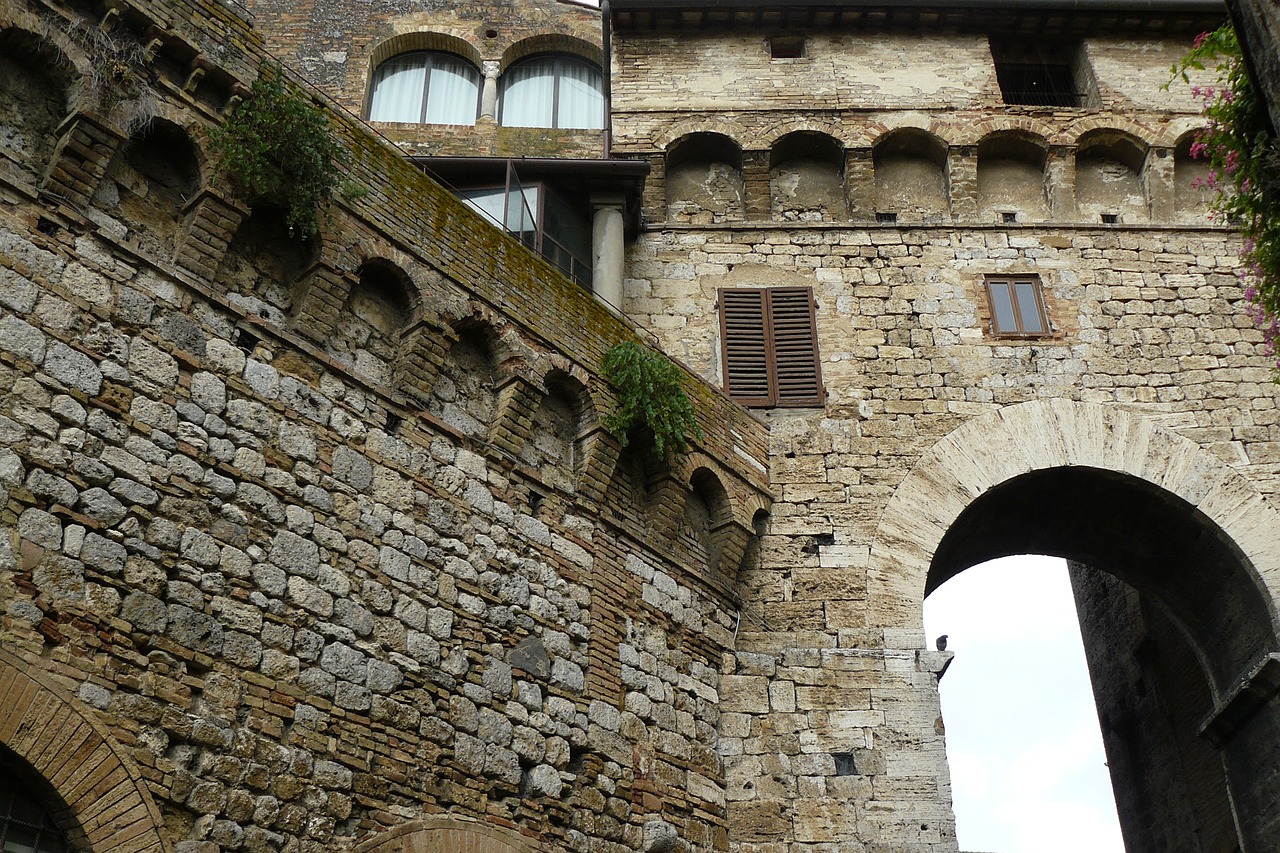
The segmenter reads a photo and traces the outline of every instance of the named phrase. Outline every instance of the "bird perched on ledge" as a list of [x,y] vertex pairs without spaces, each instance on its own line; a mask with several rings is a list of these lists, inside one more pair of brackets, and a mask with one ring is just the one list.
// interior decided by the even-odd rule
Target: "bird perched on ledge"
[[936,639],[935,643],[937,650],[944,651],[947,649],[948,635],[944,634]]

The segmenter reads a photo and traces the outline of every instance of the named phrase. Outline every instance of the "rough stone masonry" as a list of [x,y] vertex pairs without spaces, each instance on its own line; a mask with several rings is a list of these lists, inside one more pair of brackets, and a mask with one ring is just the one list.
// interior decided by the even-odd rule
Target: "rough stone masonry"
[[[926,592],[987,556],[1035,551],[1067,555],[1098,574],[1080,593],[1109,744],[1128,840],[1133,849],[1274,849],[1280,743],[1275,697],[1280,437],[1268,356],[1242,311],[1234,236],[1203,217],[1188,136],[1201,122],[1188,95],[1159,87],[1193,30],[1219,13],[1107,4],[1049,21],[1039,9],[892,12],[872,3],[761,6],[614,0],[611,56],[602,56],[596,12],[553,2],[438,7],[253,4],[265,41],[240,8],[170,1],[0,7],[0,780],[31,795],[76,850],[709,851],[811,853],[957,850],[936,682],[950,655],[926,645],[919,618]],[[406,50],[469,56],[490,79],[539,50],[610,65],[613,155],[649,160],[642,225],[627,249],[624,315],[682,362],[705,436],[687,454],[660,461],[600,429],[616,399],[599,375],[603,352],[635,330],[470,210],[349,115],[333,113],[352,182],[311,244],[291,239],[274,209],[237,199],[213,159],[207,133],[250,85],[269,49],[298,65],[342,105],[361,112],[376,65]],[[724,393],[723,289],[808,289],[824,399],[820,406],[747,408]],[[509,128],[481,115],[474,127],[374,126],[413,153],[600,157],[604,131]],[[1019,27],[1060,48],[1080,74],[1081,102],[1052,108],[1005,104],[994,60]],[[1001,279],[1036,282],[1046,333],[1001,335],[989,287]]]

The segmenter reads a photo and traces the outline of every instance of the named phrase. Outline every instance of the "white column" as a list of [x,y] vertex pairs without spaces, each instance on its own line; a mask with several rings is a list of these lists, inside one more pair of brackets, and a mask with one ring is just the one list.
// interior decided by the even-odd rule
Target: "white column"
[[493,120],[496,116],[498,87],[497,83],[500,71],[499,61],[483,61],[482,66],[482,71],[484,78],[481,100],[481,118]]
[[593,291],[597,298],[617,314],[623,314],[624,234],[624,222],[621,202],[596,204],[593,219]]

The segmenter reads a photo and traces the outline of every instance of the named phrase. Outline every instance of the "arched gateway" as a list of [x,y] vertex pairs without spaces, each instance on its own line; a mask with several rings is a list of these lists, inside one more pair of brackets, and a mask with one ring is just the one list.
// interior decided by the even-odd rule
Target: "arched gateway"
[[[1194,443],[1134,412],[1063,400],[1022,403],[972,420],[940,441],[922,457],[896,491],[880,521],[871,556],[872,571],[884,579],[872,610],[897,613],[903,624],[918,626],[923,596],[962,570],[989,559],[1024,552],[1061,556],[1129,583],[1163,626],[1148,641],[1164,645],[1163,659],[1184,664],[1165,671],[1160,689],[1201,697],[1202,714],[1169,721],[1169,737],[1185,743],[1197,734],[1218,750],[1226,781],[1223,791],[1222,773],[1191,772],[1186,762],[1160,784],[1178,787],[1193,802],[1216,801],[1232,813],[1243,849],[1280,849],[1280,798],[1276,784],[1280,762],[1280,711],[1276,699],[1279,664],[1275,606],[1280,565],[1280,514],[1245,477]],[[1112,762],[1113,779],[1122,803],[1128,787],[1154,784],[1148,779],[1129,778]],[[1173,684],[1175,669],[1179,678],[1195,672],[1195,685]]]

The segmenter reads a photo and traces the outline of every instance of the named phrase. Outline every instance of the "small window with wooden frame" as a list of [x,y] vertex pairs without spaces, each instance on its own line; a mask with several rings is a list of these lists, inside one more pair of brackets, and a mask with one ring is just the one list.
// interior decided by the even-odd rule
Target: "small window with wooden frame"
[[985,285],[991,320],[991,331],[994,336],[1004,338],[1026,338],[1045,337],[1051,334],[1040,279],[1035,275],[1016,276],[986,276]]
[[780,287],[776,288],[727,288],[719,290],[722,352],[725,390],[738,402],[752,407],[814,407],[823,405],[825,397],[821,379],[812,289],[807,287]]

